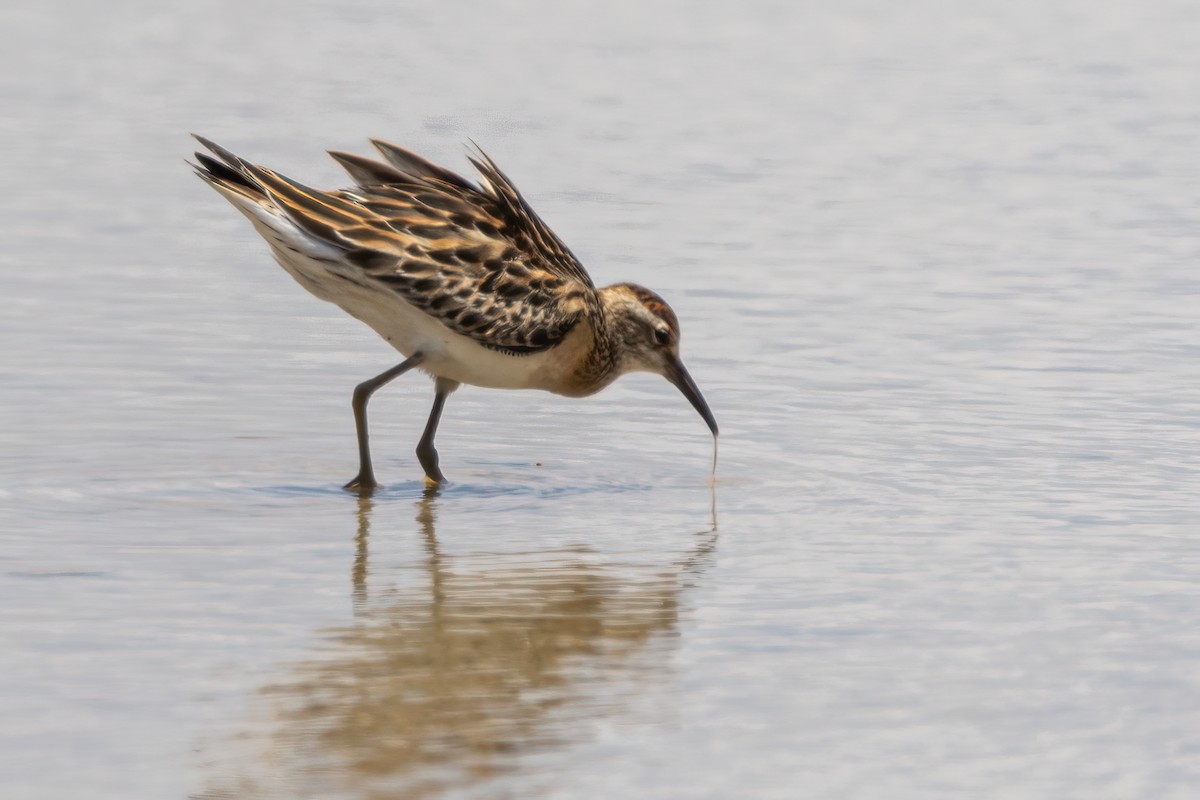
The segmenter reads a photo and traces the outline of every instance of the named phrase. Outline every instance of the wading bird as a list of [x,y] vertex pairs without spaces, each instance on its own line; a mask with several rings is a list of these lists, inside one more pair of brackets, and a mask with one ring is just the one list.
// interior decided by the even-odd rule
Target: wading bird
[[383,161],[331,150],[357,186],[332,192],[314,189],[239,157],[203,137],[196,137],[212,154],[196,153],[195,171],[249,219],[283,268],[307,290],[367,324],[405,357],[404,361],[356,387],[352,399],[360,462],[358,475],[344,487],[364,494],[377,488],[369,450],[366,408],[372,392],[415,367],[435,378],[435,400],[416,453],[428,481],[444,483],[433,441],[446,398],[461,384],[507,389],[540,389],[571,397],[593,395],[627,372],[646,371],[662,375],[681,391],[708,424],[716,445],[717,422],[679,357],[680,328],[675,313],[657,293],[627,282],[597,289],[579,261],[538,216],[508,178],[482,150],[470,160],[481,176],[478,185],[401,147],[373,139]]

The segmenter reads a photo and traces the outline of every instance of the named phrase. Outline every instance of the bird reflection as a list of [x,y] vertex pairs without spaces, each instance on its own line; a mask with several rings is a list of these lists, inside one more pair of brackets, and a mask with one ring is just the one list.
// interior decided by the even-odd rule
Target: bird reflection
[[431,493],[416,504],[416,518],[425,546],[424,588],[372,593],[369,545],[373,500],[366,496],[358,500],[356,550],[352,571],[353,623],[325,633],[330,651],[295,666],[288,679],[264,691],[272,708],[262,755],[247,765],[244,758],[216,785],[195,798],[244,797],[429,797],[505,774],[517,756],[565,746],[585,735],[590,721],[627,710],[633,697],[662,675],[673,646],[681,588],[701,574],[716,544],[716,527],[698,534],[687,556],[672,566],[604,563],[586,548],[531,554],[443,555],[436,534],[437,496]]

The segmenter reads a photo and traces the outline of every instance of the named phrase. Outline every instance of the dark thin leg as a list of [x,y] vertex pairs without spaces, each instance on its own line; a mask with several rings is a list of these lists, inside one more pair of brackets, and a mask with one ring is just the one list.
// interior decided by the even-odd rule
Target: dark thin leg
[[434,402],[423,434],[416,449],[416,454],[428,480],[438,484],[445,483],[445,479],[439,468],[439,458],[434,445],[434,439],[446,398],[451,390],[447,390],[439,380],[436,391]]
[[360,468],[357,476],[342,488],[362,494],[369,493],[378,487],[374,474],[369,449],[366,409],[368,400],[376,390],[423,362],[425,357],[418,352],[400,364],[358,385],[353,392],[352,405],[355,421],[360,461]]

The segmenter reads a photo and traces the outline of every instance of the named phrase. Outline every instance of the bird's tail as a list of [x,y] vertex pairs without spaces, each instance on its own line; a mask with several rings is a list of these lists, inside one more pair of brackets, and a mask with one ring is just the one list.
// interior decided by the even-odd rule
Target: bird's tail
[[262,167],[252,164],[204,137],[192,135],[214,155],[196,152],[196,163],[189,162],[198,175],[227,199],[252,222],[257,230],[273,248],[283,247],[312,255],[328,256],[332,252],[340,252],[344,247],[331,246],[330,237],[321,235],[326,229],[312,230],[315,226],[294,208],[280,192],[298,185]]
[[199,151],[195,153],[196,163],[188,162],[199,176],[237,205],[242,206],[236,198],[241,198],[242,202],[247,200],[257,203],[270,202],[264,187],[256,181],[243,160],[228,150],[201,136],[193,134],[194,138],[218,158]]

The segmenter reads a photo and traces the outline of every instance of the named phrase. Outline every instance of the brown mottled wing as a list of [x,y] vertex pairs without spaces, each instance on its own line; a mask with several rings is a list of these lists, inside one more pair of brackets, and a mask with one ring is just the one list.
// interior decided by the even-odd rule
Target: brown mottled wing
[[308,235],[343,252],[340,269],[352,271],[347,277],[378,282],[455,331],[494,349],[516,353],[530,353],[554,347],[594,305],[591,280],[566,249],[524,203],[498,171],[487,177],[489,190],[481,190],[455,174],[395,146],[376,143],[388,164],[349,154],[332,153],[359,185],[357,189],[327,192],[313,189],[206,143],[231,169],[262,193]]
[[412,304],[437,318],[449,328],[493,349],[515,353],[532,353],[558,345],[587,311],[583,292],[559,278],[516,259],[506,260],[503,254],[479,262],[480,247],[468,245],[458,249],[450,248],[431,252],[431,258],[380,259],[378,250],[356,250],[348,254],[350,260],[359,264],[367,275],[390,286]]
[[511,181],[482,150],[478,150],[479,157],[470,159],[484,180],[484,187],[498,205],[507,224],[504,233],[518,249],[530,255],[532,260],[545,270],[566,279],[576,281],[590,288],[595,287],[583,266],[569,249],[538,216]]

